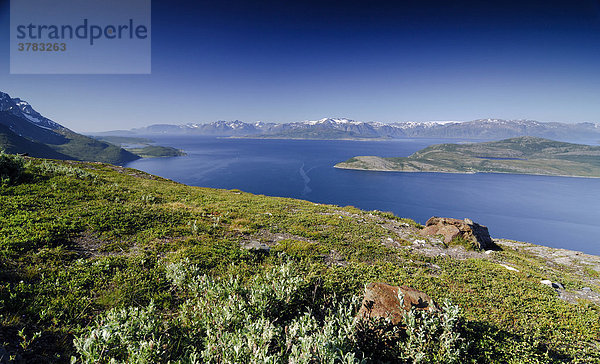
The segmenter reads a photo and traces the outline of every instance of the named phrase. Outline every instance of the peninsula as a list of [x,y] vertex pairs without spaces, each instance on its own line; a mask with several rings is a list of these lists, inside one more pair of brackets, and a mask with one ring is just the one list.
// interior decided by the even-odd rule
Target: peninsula
[[335,165],[336,168],[361,170],[415,172],[470,173],[501,173],[547,175],[583,177],[600,177],[600,147],[586,145],[561,142],[535,137],[525,136],[490,142],[459,144],[442,144],[432,145],[417,152],[407,157],[385,158],[374,156],[358,156]]

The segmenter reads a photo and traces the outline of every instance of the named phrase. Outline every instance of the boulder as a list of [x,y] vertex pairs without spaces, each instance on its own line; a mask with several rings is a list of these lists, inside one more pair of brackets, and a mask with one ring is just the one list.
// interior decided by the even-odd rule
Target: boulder
[[402,321],[404,313],[410,311],[412,307],[418,310],[439,311],[437,304],[425,293],[410,287],[402,286],[393,286],[379,282],[370,283],[366,286],[363,300],[359,311],[357,315],[357,319],[368,318],[389,318],[393,324],[397,324]]
[[549,280],[541,280],[540,283],[551,287],[555,289],[556,290],[564,290],[564,286],[561,283],[557,282],[553,282]]
[[271,248],[267,245],[263,243],[257,242],[259,241],[251,241],[241,245],[242,248],[253,252],[262,252],[267,253],[269,252]]
[[487,227],[476,223],[469,219],[459,220],[459,219],[436,217],[431,217],[426,223],[426,227],[420,231],[420,235],[424,236],[433,235],[443,235],[445,244],[448,244],[457,238],[461,238],[472,243],[477,248],[481,250],[497,250],[498,246],[494,243],[489,234]]

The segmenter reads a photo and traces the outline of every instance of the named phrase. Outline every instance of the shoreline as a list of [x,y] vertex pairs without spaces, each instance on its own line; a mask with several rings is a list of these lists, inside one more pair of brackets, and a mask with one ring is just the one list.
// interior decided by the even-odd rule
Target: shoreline
[[341,140],[348,141],[387,141],[404,140],[397,138],[302,138],[280,137],[260,137],[256,136],[256,137],[251,136],[247,137],[243,136],[225,136],[216,138],[223,139],[240,139],[263,140],[306,140],[329,141],[337,141]]
[[521,175],[543,176],[554,177],[584,178],[595,179],[600,179],[600,176],[589,176],[567,175],[550,174],[530,173],[516,173],[495,171],[493,172],[485,172],[479,171],[467,172],[455,171],[457,172],[447,171],[405,171],[401,170],[381,169],[373,168],[375,169],[369,169],[353,167],[338,166],[336,163],[333,168],[349,170],[363,171],[386,172],[409,173],[433,173],[456,174],[498,174]]

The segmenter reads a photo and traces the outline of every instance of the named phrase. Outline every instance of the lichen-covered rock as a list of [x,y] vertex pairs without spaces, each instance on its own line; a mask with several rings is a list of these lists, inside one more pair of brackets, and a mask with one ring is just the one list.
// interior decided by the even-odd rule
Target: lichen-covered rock
[[446,244],[450,243],[455,239],[460,238],[472,243],[477,248],[481,250],[497,250],[498,246],[494,243],[489,234],[487,227],[476,223],[469,219],[459,220],[459,219],[436,217],[431,217],[426,223],[426,227],[419,233],[423,236],[434,235],[442,235]]
[[414,308],[418,310],[439,311],[439,308],[432,298],[425,293],[410,287],[402,286],[393,286],[379,282],[367,284],[365,290],[365,294],[359,311],[357,315],[357,319],[368,318],[389,318],[393,324],[397,324],[402,321],[404,313]]
[[251,241],[246,243],[241,246],[244,249],[255,252],[269,252],[271,248],[267,245],[263,243],[261,243],[257,241]]

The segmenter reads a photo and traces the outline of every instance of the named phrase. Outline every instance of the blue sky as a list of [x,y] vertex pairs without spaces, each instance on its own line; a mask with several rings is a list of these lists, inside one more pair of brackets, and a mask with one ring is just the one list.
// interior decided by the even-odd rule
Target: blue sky
[[0,90],[27,100],[44,115],[76,131],[95,131],[136,127],[157,123],[208,122],[218,120],[285,122],[334,116],[366,121],[384,121],[468,120],[491,117],[574,122],[586,121],[600,122],[600,4],[599,0],[531,1],[342,1],[247,1],[231,0],[209,1],[152,1],[152,75],[10,75],[8,47],[9,20],[8,1],[0,0]]

